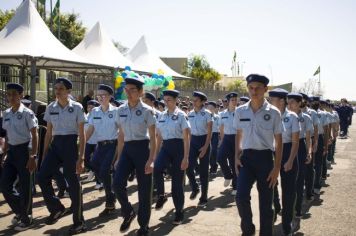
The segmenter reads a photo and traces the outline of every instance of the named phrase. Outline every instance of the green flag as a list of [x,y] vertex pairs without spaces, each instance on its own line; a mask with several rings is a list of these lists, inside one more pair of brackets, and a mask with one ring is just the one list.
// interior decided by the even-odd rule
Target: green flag
[[37,1],[43,5],[47,4],[46,3],[46,0],[39,0]]
[[320,66],[319,66],[313,75],[314,76],[318,75],[319,73],[320,75]]
[[57,2],[54,7],[52,13],[52,21],[53,23],[57,23],[59,26],[59,22],[60,6],[60,0],[57,0]]

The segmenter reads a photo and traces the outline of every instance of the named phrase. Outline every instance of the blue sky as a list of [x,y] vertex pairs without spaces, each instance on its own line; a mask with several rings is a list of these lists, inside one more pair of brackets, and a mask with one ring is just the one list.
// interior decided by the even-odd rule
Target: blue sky
[[[273,80],[274,85],[292,81],[295,85],[300,86],[312,76],[317,67],[321,65],[321,81],[326,97],[333,99],[345,97],[356,101],[356,0],[300,0],[296,1],[286,0],[221,0],[217,1],[189,0],[170,1],[164,0],[153,0],[149,1],[137,0],[124,1],[118,0],[61,0],[61,11],[79,13],[84,25],[89,29],[99,20],[114,39],[131,48],[144,33],[159,55],[171,57],[185,57],[191,54],[204,54],[212,66],[217,69],[220,73],[231,74],[231,63],[234,50],[236,50],[238,59],[245,62],[242,74],[257,73],[264,74]],[[15,8],[20,4],[22,0],[0,0],[0,9],[4,10]]]

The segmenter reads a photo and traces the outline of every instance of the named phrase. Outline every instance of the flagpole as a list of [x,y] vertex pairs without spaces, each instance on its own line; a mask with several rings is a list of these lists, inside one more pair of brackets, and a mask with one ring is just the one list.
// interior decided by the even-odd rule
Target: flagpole
[[54,27],[52,26],[53,24],[52,13],[53,15],[52,8],[52,0],[50,0],[50,30],[52,33],[53,29],[52,28]]
[[318,89],[318,95],[321,96],[321,78],[320,80],[321,74],[321,70],[319,65],[319,72],[318,77],[319,75]]

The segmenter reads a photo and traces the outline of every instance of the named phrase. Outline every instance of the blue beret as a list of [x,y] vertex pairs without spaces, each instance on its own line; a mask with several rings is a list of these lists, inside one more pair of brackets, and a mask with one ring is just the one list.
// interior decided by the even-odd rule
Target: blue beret
[[165,107],[165,106],[164,102],[157,100],[155,101],[155,105],[159,106],[157,105],[159,105],[163,107]]
[[154,94],[150,92],[146,92],[144,95],[144,97],[152,101],[155,101],[156,99],[155,95]]
[[320,97],[316,96],[310,96],[309,99],[310,102],[319,102],[320,101]]
[[308,95],[304,93],[300,93],[302,96],[304,100],[309,100],[309,96]]
[[257,74],[251,74],[246,77],[247,84],[248,84],[252,82],[258,82],[262,83],[266,86],[268,85],[269,81],[269,79],[265,76]]
[[209,105],[211,105],[215,107],[216,108],[217,107],[217,103],[213,101],[209,101],[208,104]]
[[180,92],[177,90],[167,90],[163,91],[163,96],[170,96],[175,98],[179,96]]
[[28,106],[32,104],[32,101],[31,101],[27,99],[22,99],[21,102],[22,103],[26,106]]
[[282,98],[286,98],[286,97],[288,93],[288,91],[284,89],[280,88],[276,88],[268,92],[269,93],[269,97],[275,97]]
[[96,107],[100,106],[100,103],[98,101],[94,100],[91,100],[87,102],[87,105],[91,105]]
[[98,90],[102,90],[107,91],[111,96],[114,92],[114,91],[112,87],[108,85],[104,84],[99,84],[98,86]]
[[126,84],[132,84],[138,86],[142,86],[144,84],[144,80],[141,76],[136,73],[132,73],[132,72],[128,74],[125,79]]
[[68,89],[72,89],[72,82],[68,79],[64,77],[60,77],[55,80],[55,84],[61,83],[62,84]]
[[121,101],[117,100],[113,100],[111,103],[115,104],[115,106],[119,107],[124,103]]
[[320,99],[320,104],[328,105],[328,104],[327,100],[323,99]]
[[6,86],[7,90],[15,90],[19,92],[20,93],[22,93],[24,90],[23,86],[17,83],[8,83]]
[[240,96],[240,101],[247,102],[251,99],[247,98],[249,97],[243,96],[241,98]]
[[303,97],[302,94],[298,93],[291,92],[293,93],[288,93],[287,98],[290,99],[295,99],[297,101],[302,101]]
[[206,101],[207,100],[207,96],[202,92],[198,91],[194,91],[192,95],[192,96],[197,97],[199,97],[202,101]]
[[238,93],[234,92],[231,92],[226,95],[226,99],[229,100],[234,97],[238,97]]
[[222,102],[227,102],[227,99],[223,99]]

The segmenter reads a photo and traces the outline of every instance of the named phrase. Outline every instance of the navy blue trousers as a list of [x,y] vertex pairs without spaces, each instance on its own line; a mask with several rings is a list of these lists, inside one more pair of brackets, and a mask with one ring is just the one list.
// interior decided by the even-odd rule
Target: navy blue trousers
[[160,151],[155,161],[154,170],[154,177],[155,185],[157,189],[157,195],[161,196],[165,194],[164,181],[163,173],[168,165],[171,165],[172,184],[171,188],[172,196],[176,212],[180,212],[183,210],[184,202],[184,171],[181,170],[181,164],[184,157],[184,145],[182,139],[171,139],[167,140],[164,140]]
[[236,185],[235,158],[235,134],[231,135],[224,135],[221,145],[218,151],[218,162],[220,166],[223,173],[225,179],[232,179],[232,181],[233,189],[236,190]]
[[257,189],[259,193],[260,226],[260,235],[273,235],[273,216],[274,214],[272,206],[273,198],[273,188],[269,188],[269,184],[267,181],[268,176],[272,170],[274,165],[273,155],[271,150],[257,150],[247,149],[242,152],[241,161],[243,166],[239,170],[239,174],[237,177],[237,183],[238,189],[236,197],[237,208],[241,219],[241,227],[243,234],[249,235],[256,229],[252,221],[251,198],[251,190],[255,181],[257,181]]
[[115,155],[117,144],[117,140],[116,142],[104,145],[98,144],[97,148],[95,152],[90,165],[91,165],[94,171],[100,182],[104,185],[106,201],[105,208],[115,208],[115,195],[112,189],[112,167]]
[[[16,215],[20,215],[21,219],[24,223],[28,223],[29,219],[28,215],[32,215],[32,196],[33,176],[26,167],[29,157],[28,143],[23,143],[25,144],[15,145],[16,146],[9,145],[9,149],[7,153],[7,158],[4,164],[1,179],[1,187],[3,195],[6,201],[9,205],[12,210]],[[13,194],[13,184],[18,175],[19,179],[19,196]]]
[[213,132],[215,133],[212,133],[211,145],[210,160],[210,172],[216,172],[218,167],[217,162],[218,145],[219,141],[219,133],[217,132]]
[[318,146],[317,151],[315,154],[315,165],[314,167],[315,171],[314,188],[317,189],[321,189],[321,180],[323,164],[323,159],[324,155],[323,154],[324,144],[324,140],[323,135],[319,135],[318,142]]
[[[305,164],[305,186],[306,196],[309,198],[313,196],[314,183],[315,173],[314,167],[315,159],[315,154],[313,153],[312,161],[308,164]],[[314,145],[314,139],[312,136],[312,145]]]
[[152,174],[145,174],[145,165],[148,160],[149,156],[149,140],[142,140],[138,141],[131,141],[125,142],[121,156],[116,170],[114,174],[114,178],[113,185],[117,198],[121,205],[121,210],[123,217],[128,217],[133,210],[132,204],[128,200],[127,190],[126,189],[127,185],[127,181],[129,177],[133,170],[136,170],[136,174],[138,185],[138,196],[139,201],[138,214],[138,222],[141,227],[148,227],[149,222],[151,213],[152,197]]
[[201,187],[201,200],[207,200],[208,191],[209,175],[209,161],[210,145],[205,155],[201,158],[199,158],[199,153],[200,155],[199,149],[203,147],[205,143],[206,139],[206,135],[198,136],[191,135],[191,139],[190,144],[189,161],[189,165],[187,173],[192,191],[199,191],[199,187],[196,181],[195,174],[195,169],[198,164],[198,158],[199,160],[199,171]]
[[97,146],[96,144],[92,144],[86,143],[85,150],[85,157],[84,162],[85,168],[89,169],[89,170],[93,171],[93,168],[91,164],[91,160],[93,156],[93,155],[95,152]]
[[281,165],[281,172],[280,170],[281,178],[282,200],[282,225],[284,233],[287,234],[291,233],[291,226],[294,215],[294,209],[296,198],[296,193],[298,169],[298,160],[297,156],[294,160],[292,169],[287,172],[284,171],[284,164],[288,161],[291,151],[292,143],[283,143],[283,153]]
[[303,196],[305,180],[306,169],[307,167],[305,163],[306,162],[307,154],[306,144],[306,140],[303,138],[304,139],[300,139],[299,143],[298,154],[298,164],[299,170],[298,168],[297,185],[297,195],[295,207],[296,213],[297,215],[301,215],[302,209]]
[[41,188],[44,199],[49,212],[54,213],[64,208],[59,199],[55,196],[53,187],[51,183],[52,178],[61,165],[63,168],[63,173],[66,180],[68,182],[69,188],[68,188],[71,201],[72,201],[71,207],[73,214],[73,220],[74,224],[80,224],[84,222],[83,211],[82,189],[79,177],[76,173],[76,163],[78,158],[77,135],[58,135],[53,137],[52,143],[50,144],[46,158],[42,162],[39,174],[39,185]]

